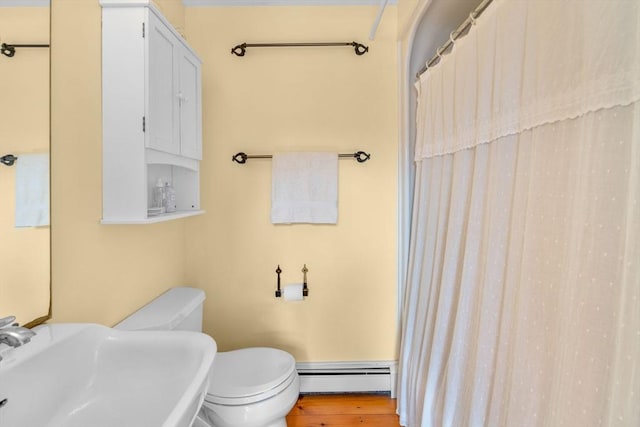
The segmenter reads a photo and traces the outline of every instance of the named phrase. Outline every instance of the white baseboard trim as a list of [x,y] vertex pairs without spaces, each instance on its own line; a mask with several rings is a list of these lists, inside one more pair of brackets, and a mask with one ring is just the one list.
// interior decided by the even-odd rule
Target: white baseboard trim
[[300,362],[296,364],[300,380],[300,393],[351,393],[374,392],[389,392],[393,399],[396,395],[397,361],[353,361],[351,362]]

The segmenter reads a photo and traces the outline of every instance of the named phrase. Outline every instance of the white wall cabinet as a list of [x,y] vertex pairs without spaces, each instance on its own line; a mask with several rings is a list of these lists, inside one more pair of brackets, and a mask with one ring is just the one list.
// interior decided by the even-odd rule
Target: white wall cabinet
[[[101,0],[102,12],[103,185],[103,224],[151,223],[201,214],[199,196],[199,168],[202,155],[201,106],[201,60],[149,0]],[[152,201],[152,190],[158,178],[171,183],[176,191],[177,212],[148,216]]]

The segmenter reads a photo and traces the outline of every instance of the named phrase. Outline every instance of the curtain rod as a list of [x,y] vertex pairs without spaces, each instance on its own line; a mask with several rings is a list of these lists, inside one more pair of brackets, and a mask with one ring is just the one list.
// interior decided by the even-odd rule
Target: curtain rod
[[[357,162],[362,163],[366,162],[371,158],[370,154],[363,151],[358,151],[354,153],[344,153],[338,154],[338,158],[354,158]],[[248,155],[244,152],[240,152],[232,156],[232,161],[236,162],[240,164],[245,164],[248,159],[268,158],[272,158],[272,155]]]
[[0,46],[0,53],[8,57],[13,57],[15,54],[15,48],[47,48],[51,46],[48,44],[12,44],[2,43]]
[[354,47],[354,53],[359,56],[360,56],[368,52],[368,47],[360,43],[354,41],[350,42],[328,42],[306,43],[243,43],[236,46],[231,49],[231,53],[240,57],[245,56],[247,48],[252,47],[323,47],[350,46]]
[[480,4],[458,28],[450,34],[449,39],[446,43],[436,50],[436,54],[415,74],[418,79],[430,67],[431,67],[439,61],[442,54],[448,49],[453,46],[454,42],[460,37],[474,24],[476,19],[480,16],[493,0],[483,0]]

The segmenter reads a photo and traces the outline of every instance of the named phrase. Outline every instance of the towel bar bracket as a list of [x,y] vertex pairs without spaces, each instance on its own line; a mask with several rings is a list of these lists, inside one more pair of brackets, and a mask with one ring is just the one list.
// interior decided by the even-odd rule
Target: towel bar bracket
[[47,48],[51,46],[47,44],[12,44],[2,43],[0,46],[0,53],[8,57],[13,57],[15,54],[15,48]]
[[12,166],[18,158],[12,154],[8,154],[1,157],[0,158],[0,163],[1,163],[7,166]]
[[357,162],[362,163],[366,162],[367,161],[371,158],[371,155],[363,151],[358,151],[353,154],[353,156],[356,160]]
[[248,158],[248,156],[247,154],[243,152],[239,152],[232,157],[232,161],[236,162],[240,164],[245,164]]

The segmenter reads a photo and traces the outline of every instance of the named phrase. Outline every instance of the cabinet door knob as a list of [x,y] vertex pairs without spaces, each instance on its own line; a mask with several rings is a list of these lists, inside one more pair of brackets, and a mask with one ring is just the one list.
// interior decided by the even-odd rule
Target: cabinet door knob
[[181,104],[183,102],[187,102],[189,101],[188,97],[184,96],[182,92],[178,92],[176,95],[176,97],[180,100]]

